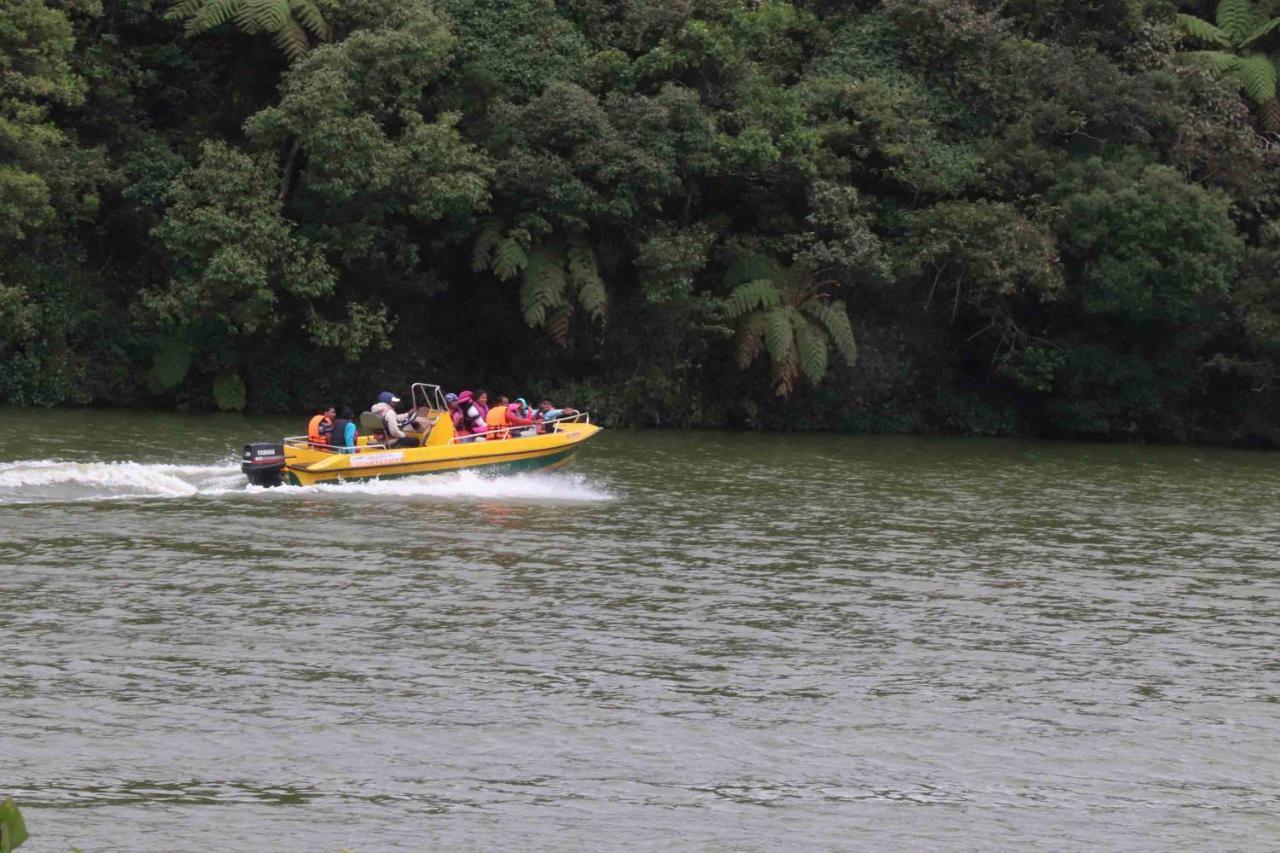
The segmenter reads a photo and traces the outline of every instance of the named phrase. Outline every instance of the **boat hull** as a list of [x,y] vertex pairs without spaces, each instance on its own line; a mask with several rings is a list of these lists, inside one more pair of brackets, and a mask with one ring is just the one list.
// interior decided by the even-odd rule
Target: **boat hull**
[[302,448],[286,448],[286,462],[282,475],[285,483],[298,486],[445,473],[466,469],[498,473],[555,469],[566,464],[586,442],[599,431],[599,426],[584,424],[562,424],[556,432],[524,438],[472,443],[452,443],[444,445],[380,450],[365,450],[352,454],[338,454]]

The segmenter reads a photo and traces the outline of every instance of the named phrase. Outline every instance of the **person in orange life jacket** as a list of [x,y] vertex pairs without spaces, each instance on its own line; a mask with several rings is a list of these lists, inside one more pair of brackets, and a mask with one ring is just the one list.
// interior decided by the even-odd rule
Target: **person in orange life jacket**
[[471,440],[482,440],[487,429],[487,425],[483,416],[475,403],[472,391],[464,390],[458,396],[458,405],[461,416],[461,425],[458,430],[461,435],[471,436]]
[[500,439],[508,438],[510,434],[506,431],[507,423],[507,413],[508,399],[500,394],[496,399],[494,406],[486,412],[485,419],[490,437]]
[[325,406],[322,411],[311,418],[308,427],[308,440],[311,445],[327,445],[336,412],[334,405]]
[[350,407],[344,407],[340,417],[333,422],[333,426],[330,436],[330,445],[336,448],[343,453],[355,453],[356,441],[358,434],[357,422],[355,416]]
[[382,391],[377,401],[370,410],[381,419],[384,426],[383,431],[389,439],[388,447],[415,447],[420,445],[418,440],[407,436],[403,430],[401,423],[393,405],[401,400],[388,391]]

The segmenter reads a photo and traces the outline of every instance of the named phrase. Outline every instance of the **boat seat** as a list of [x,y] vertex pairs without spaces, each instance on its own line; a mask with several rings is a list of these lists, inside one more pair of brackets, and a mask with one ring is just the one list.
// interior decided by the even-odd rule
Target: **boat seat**
[[381,432],[385,431],[385,425],[382,419],[377,415],[369,411],[363,411],[359,417],[359,427],[361,432],[367,435],[376,432]]

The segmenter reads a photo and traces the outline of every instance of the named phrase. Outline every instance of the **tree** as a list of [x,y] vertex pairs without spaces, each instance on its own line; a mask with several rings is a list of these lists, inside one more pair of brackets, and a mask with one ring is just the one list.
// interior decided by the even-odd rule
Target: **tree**
[[827,375],[829,348],[834,347],[848,366],[856,363],[857,349],[844,303],[831,298],[822,284],[815,284],[808,271],[798,266],[785,266],[772,257],[746,252],[729,265],[724,283],[732,289],[723,302],[726,319],[736,323],[735,352],[739,368],[744,370],[766,353],[771,363],[773,387],[778,396],[788,396],[802,375],[816,385]]
[[1185,14],[1177,14],[1177,21],[1182,30],[1197,40],[1211,44],[1213,48],[1191,52],[1191,56],[1206,63],[1216,73],[1229,76],[1238,82],[1248,98],[1257,107],[1263,127],[1268,131],[1280,132],[1280,104],[1276,97],[1277,72],[1275,62],[1271,55],[1258,46],[1262,40],[1280,26],[1280,16],[1268,18],[1259,6],[1255,6],[1253,0],[1221,0],[1216,10],[1216,25],[1200,18]]

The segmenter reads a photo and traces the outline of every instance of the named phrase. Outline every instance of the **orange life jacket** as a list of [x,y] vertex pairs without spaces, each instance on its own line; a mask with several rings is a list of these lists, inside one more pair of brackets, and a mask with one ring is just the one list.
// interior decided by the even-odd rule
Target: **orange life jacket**
[[507,418],[508,410],[505,406],[496,405],[489,410],[486,420],[492,438],[505,439],[510,437],[510,433],[506,431],[494,433],[494,430],[503,430],[507,425]]
[[312,444],[325,445],[328,443],[328,436],[321,432],[321,424],[328,423],[331,427],[332,421],[323,414],[318,414],[310,420],[308,428],[308,439]]

